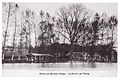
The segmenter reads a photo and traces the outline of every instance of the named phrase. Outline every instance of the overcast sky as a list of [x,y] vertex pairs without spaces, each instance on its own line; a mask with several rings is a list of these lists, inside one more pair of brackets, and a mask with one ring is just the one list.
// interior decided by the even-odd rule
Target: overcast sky
[[[19,4],[21,8],[21,10],[26,10],[27,8],[31,8],[30,9],[35,11],[37,13],[41,11],[39,10],[43,10],[51,14],[52,16],[55,15],[55,10],[56,12],[58,8],[59,10],[59,6],[60,7],[63,5],[69,5],[66,3],[67,4],[63,3],[19,3]],[[88,9],[94,12],[96,12],[100,13],[100,14],[104,12],[109,16],[113,15],[117,16],[117,3],[83,3]]]

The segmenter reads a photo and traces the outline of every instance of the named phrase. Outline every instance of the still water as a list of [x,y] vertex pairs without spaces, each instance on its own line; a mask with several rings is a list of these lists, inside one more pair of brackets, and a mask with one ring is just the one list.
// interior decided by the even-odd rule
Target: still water
[[80,72],[82,71],[89,72],[93,75],[91,76],[95,75],[93,76],[112,76],[110,77],[114,76],[113,77],[117,76],[117,64],[115,63],[78,63],[80,62],[76,63],[78,62],[72,64],[70,63],[20,63],[6,64],[2,64],[2,72],[3,76],[20,76],[24,74],[25,77],[25,75],[28,76],[34,76],[32,75],[37,76],[34,74],[36,74],[42,71],[42,72],[47,71],[51,72],[51,71],[55,72],[53,71],[65,71],[63,72],[69,71],[73,71]]

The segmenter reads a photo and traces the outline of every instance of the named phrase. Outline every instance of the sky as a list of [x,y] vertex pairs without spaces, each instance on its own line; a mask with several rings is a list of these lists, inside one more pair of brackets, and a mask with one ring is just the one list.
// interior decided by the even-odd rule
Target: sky
[[[68,3],[19,3],[20,7],[21,7],[21,11],[25,10],[29,8],[37,13],[41,11],[39,10],[43,10],[51,14],[52,16],[56,14],[55,13],[59,8],[60,7],[64,5],[68,5]],[[117,3],[83,3],[87,8],[88,9],[91,11],[100,13],[100,14],[105,12],[108,16],[112,16],[113,15],[117,16]]]

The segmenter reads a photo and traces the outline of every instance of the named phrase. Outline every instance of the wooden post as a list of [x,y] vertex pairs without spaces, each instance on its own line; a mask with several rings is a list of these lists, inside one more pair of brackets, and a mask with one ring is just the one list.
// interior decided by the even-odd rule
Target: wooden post
[[14,58],[14,52],[12,55],[12,59],[11,59],[13,62]]
[[4,54],[2,54],[2,60],[4,60]]
[[2,54],[2,62],[4,65],[4,54]]
[[20,60],[20,54],[18,57],[18,60]]

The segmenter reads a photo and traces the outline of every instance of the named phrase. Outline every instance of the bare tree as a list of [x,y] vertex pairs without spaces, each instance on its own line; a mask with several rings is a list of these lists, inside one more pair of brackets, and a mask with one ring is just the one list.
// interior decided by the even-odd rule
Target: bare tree
[[26,10],[25,14],[26,12],[26,22],[28,27],[29,39],[29,49],[30,51],[29,52],[31,53],[31,48],[30,50],[31,42],[31,10],[27,9],[29,10]]
[[[100,41],[101,39],[101,44],[104,45],[105,44],[104,40],[105,40],[106,33],[104,32],[107,30],[108,24],[108,17],[106,13],[103,13],[101,17],[99,18],[101,18],[100,23],[100,35],[98,36],[101,36]],[[108,35],[108,37],[109,37],[109,36]]]
[[23,31],[26,36],[25,35],[26,41],[26,49],[29,49],[29,51],[31,54],[31,49],[30,48],[32,47],[31,43],[31,39],[32,27],[32,11],[29,9],[25,10],[22,14],[23,18],[24,18],[23,23]]
[[100,22],[100,17],[98,13],[96,13],[94,19],[94,21],[92,23],[93,32],[93,36],[92,45],[96,46],[97,44],[98,39],[99,41],[99,35],[98,34]]
[[[4,56],[4,50],[6,46],[7,37],[8,35],[8,31],[9,25],[13,23],[14,22],[11,21],[15,20],[15,21],[17,20],[12,18],[14,18],[14,14],[16,16],[16,10],[18,7],[19,6],[14,3],[3,3],[4,6],[5,4],[6,9],[4,9],[7,14],[7,18],[3,18],[6,20],[6,28],[4,36],[3,49],[3,58]],[[14,45],[15,35],[14,35],[13,40],[13,47]],[[15,25],[15,30],[16,28],[16,21],[15,23],[14,21]],[[14,20],[10,20],[10,18],[12,19]],[[15,32],[14,34],[16,33],[16,29]],[[15,17],[15,18],[16,18],[17,17]]]
[[[114,39],[113,39],[115,34],[114,33],[114,32],[117,27],[117,25],[118,21],[116,16],[111,16],[109,19],[109,26],[111,30],[111,45],[110,43],[111,51],[111,55],[112,55],[110,60],[112,60],[113,55],[114,56],[113,52],[113,48],[115,47],[113,47],[115,43]],[[115,33],[116,33],[116,32],[115,31]]]
[[18,60],[20,60],[20,57],[23,51],[23,42],[22,44],[23,40],[23,30],[22,25],[23,27],[22,20],[22,16],[21,14],[21,18],[20,22],[21,20],[20,25],[20,31],[19,35],[20,35],[19,43],[18,50],[19,48],[19,53]]
[[[8,3],[8,6],[7,17],[6,28],[4,38],[3,46],[2,49],[3,47],[3,52],[2,57],[4,60],[4,50],[6,45],[6,41],[8,30],[9,25],[8,27],[10,18],[11,10],[11,3]],[[7,3],[5,3],[6,4],[7,6]],[[3,4],[4,4],[4,3],[3,2]]]
[[13,50],[12,59],[13,61],[15,50],[14,52],[15,47],[16,35],[17,23],[17,14],[16,16],[18,8],[18,4],[15,4],[14,9],[15,7],[14,12],[15,16],[15,20],[14,25],[15,23],[15,28],[13,36]]
[[[41,36],[42,44],[43,42],[43,21],[44,13],[42,9],[40,12],[41,22],[39,24],[40,29],[42,33]],[[39,37],[38,36],[38,38],[39,38]]]
[[55,25],[51,22],[53,22],[52,18],[49,13],[46,13],[41,10],[40,14],[41,20],[39,24],[39,25],[41,31],[41,35],[37,38],[40,38],[38,39],[42,41],[42,43],[52,44],[51,43],[51,39],[55,38],[54,37],[53,30],[53,25]]
[[32,15],[32,24],[34,29],[35,39],[35,46],[37,46],[37,34],[35,21],[36,17],[35,16],[35,12],[33,10]]
[[[58,18],[58,24],[57,22],[59,30],[63,30],[62,32],[58,31],[57,32],[59,33],[64,37],[70,42],[70,47],[71,45],[70,51],[68,55],[70,55],[70,59],[75,56],[72,55],[72,53],[74,44],[77,43],[78,43],[79,37],[80,39],[83,34],[83,30],[85,27],[85,23],[90,16],[89,11],[87,11],[86,7],[84,5],[80,4],[74,4],[70,5],[67,7],[64,6],[59,9]],[[66,33],[66,35],[63,34]],[[71,62],[72,64],[72,59]]]

